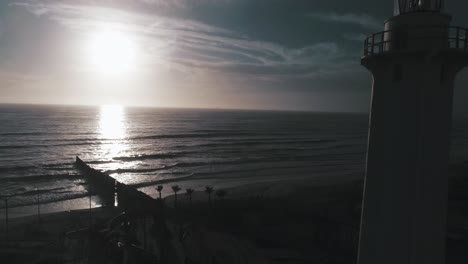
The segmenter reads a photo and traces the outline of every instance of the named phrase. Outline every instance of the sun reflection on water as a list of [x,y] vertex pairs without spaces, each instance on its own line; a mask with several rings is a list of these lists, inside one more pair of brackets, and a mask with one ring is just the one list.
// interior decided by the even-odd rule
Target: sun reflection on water
[[106,106],[101,106],[100,110],[100,114],[99,127],[101,138],[106,139],[121,139],[125,138],[126,134],[125,117],[125,112],[123,106],[113,105],[104,105]]
[[100,151],[103,159],[112,159],[112,158],[120,155],[124,152],[128,150],[127,139],[127,133],[126,116],[124,107],[117,105],[104,105],[106,106],[101,106],[99,114],[99,136],[102,141]]

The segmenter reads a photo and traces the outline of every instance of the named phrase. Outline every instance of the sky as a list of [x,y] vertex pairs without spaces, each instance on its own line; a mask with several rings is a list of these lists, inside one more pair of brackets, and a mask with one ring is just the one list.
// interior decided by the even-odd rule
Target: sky
[[[66,104],[91,105],[114,104],[137,106],[292,110],[354,112],[367,112],[369,108],[372,78],[370,73],[360,65],[363,41],[366,35],[383,30],[383,21],[393,15],[393,0],[363,0],[359,1],[331,0],[111,0],[93,1],[36,0],[10,1],[0,1],[0,103]],[[468,113],[464,102],[468,96],[468,70],[463,70],[456,81],[454,107],[456,113]],[[454,15],[453,25],[468,27],[468,2],[464,0],[447,0],[445,11]]]

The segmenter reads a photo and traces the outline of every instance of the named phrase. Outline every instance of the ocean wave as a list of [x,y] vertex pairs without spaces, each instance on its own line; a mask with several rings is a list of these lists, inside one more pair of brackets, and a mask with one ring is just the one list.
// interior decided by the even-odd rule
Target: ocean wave
[[66,179],[72,180],[75,179],[80,179],[84,178],[84,175],[78,174],[44,174],[40,175],[32,175],[24,176],[12,177],[8,177],[2,178],[2,180],[12,182],[22,182],[41,181],[57,180]]
[[46,170],[53,171],[71,171],[75,169],[71,166],[69,167],[52,167],[46,168]]
[[[333,143],[338,140],[332,139],[309,140],[280,140],[258,139],[251,139],[253,140],[233,141],[228,141],[208,143],[204,143],[195,145],[192,145],[192,147],[210,147],[233,146],[237,146],[241,147],[246,146],[267,145],[284,144],[318,144]],[[183,146],[176,146],[179,147],[185,147]]]
[[16,149],[29,148],[33,148],[38,146],[36,145],[2,145],[4,146],[0,146],[0,149]]
[[160,184],[175,182],[180,181],[188,180],[192,178],[195,174],[196,173],[189,174],[191,175],[181,177],[167,178],[152,181],[140,182],[142,183],[131,184],[132,187],[138,188],[155,185]]
[[[235,164],[248,163],[247,161],[246,161],[223,161],[219,162],[180,162],[168,165],[166,165],[163,169],[184,168],[196,167],[207,166],[227,165]],[[127,171],[131,173],[133,171]],[[163,170],[161,169],[159,169],[159,170]]]
[[52,163],[48,164],[33,165],[21,166],[0,167],[0,172],[17,172],[33,170],[38,170],[42,169],[54,171],[60,171],[73,170],[73,168],[72,163]]
[[243,158],[245,159],[240,159],[224,161],[206,162],[180,162],[166,166],[166,168],[180,168],[189,167],[208,166],[229,165],[234,165],[252,163],[271,161],[275,161],[271,159],[273,158]]
[[332,158],[345,157],[349,160],[348,156],[361,156],[365,155],[366,151],[358,152],[342,153],[331,155],[316,154],[314,155],[291,155],[287,154],[268,157],[252,158],[245,158],[233,160],[220,161],[210,162],[197,162],[199,161],[191,162],[180,162],[166,166],[167,169],[171,168],[186,167],[210,166],[229,165],[238,165],[243,164],[262,163],[268,162],[289,161],[326,161]]
[[28,136],[40,135],[51,134],[59,134],[57,133],[39,132],[3,132],[5,133],[0,133],[0,136],[19,136],[23,135]]
[[29,170],[33,169],[37,169],[39,167],[31,165],[29,166],[16,166],[4,167],[0,167],[0,172],[4,172],[19,171]]
[[201,166],[213,164],[223,163],[225,162],[178,162],[180,163],[170,164],[172,165],[167,165],[166,168],[184,167],[190,167]]
[[66,166],[70,166],[73,164],[70,162],[65,162],[67,163],[61,162],[57,163],[46,163],[41,165],[41,166],[46,168],[53,167]]
[[[222,137],[251,136],[261,136],[263,135],[258,133],[242,132],[234,132],[226,131],[228,132],[218,131],[219,132],[201,133],[192,133],[172,134],[146,135],[134,136],[121,139],[124,140],[128,140],[151,139],[165,139],[194,138],[218,138]],[[53,146],[80,144],[94,143],[97,142],[114,141],[115,139],[104,138],[98,137],[88,137],[84,138],[69,138],[49,139],[45,138],[39,140],[43,142],[76,142],[74,143],[69,143],[53,144]],[[53,135],[55,134],[39,132],[38,131],[37,135]],[[37,144],[33,146],[48,146],[51,144]],[[84,135],[94,135],[96,134],[91,133],[90,133]],[[21,147],[25,147],[25,145],[16,145]],[[13,135],[18,135],[14,133],[10,133]],[[56,133],[62,135],[67,135],[60,133]],[[69,134],[72,136],[75,134]]]
[[[202,172],[192,173],[189,175],[184,177],[180,177],[166,178],[157,180],[141,182],[142,183],[131,184],[132,187],[139,188],[144,187],[161,184],[175,183],[188,180],[195,180],[224,179],[222,180],[231,179],[239,179],[252,178],[252,174],[248,174],[248,172],[254,173],[258,171],[262,171],[268,169],[274,170],[283,169],[297,169],[297,166],[279,166],[281,167],[267,168],[244,169],[234,170],[227,170],[212,172]],[[266,175],[262,176],[256,176],[256,178],[261,177],[267,178],[271,175]],[[315,167],[314,165],[300,167],[302,168]],[[224,175],[221,178],[220,175]],[[326,171],[328,169],[323,169]]]
[[[55,196],[53,197],[49,196],[45,197],[41,197],[40,200],[41,204],[48,203],[57,202],[86,197],[89,195],[86,193],[82,193],[66,192],[64,193],[63,193],[59,196]],[[14,199],[9,205],[10,208],[13,208],[27,206],[36,205],[37,201],[34,199],[29,199],[26,201],[17,202],[15,203]],[[19,195],[15,197],[20,197],[23,195]]]
[[184,155],[194,153],[192,152],[173,152],[169,153],[163,153],[151,154],[147,154],[132,156],[128,156],[114,157],[113,160],[124,161],[134,161],[139,160],[158,159],[167,159],[172,158],[179,157]]
[[0,146],[0,149],[17,149],[36,148],[47,148],[65,146],[71,146],[88,145],[92,143],[82,142],[84,143],[73,143],[53,144],[35,144],[15,145],[4,145]]
[[[215,142],[198,144],[191,146],[206,147],[228,145],[249,146],[271,144],[318,144],[331,143],[336,141],[336,139],[304,139],[305,134],[300,134],[301,137],[297,138],[293,136],[285,134],[277,134],[283,136],[287,136],[287,138],[283,137],[270,137],[274,134],[269,134],[269,138],[261,134],[236,132],[237,133],[206,133],[202,134],[198,133],[180,134],[168,134],[144,136],[137,136],[118,140],[134,140],[157,139],[189,139],[200,138],[219,139]],[[46,142],[43,144],[28,144],[30,143],[20,144],[0,145],[0,149],[17,149],[40,148],[47,148],[73,146],[78,146],[102,144],[112,144],[116,139],[96,138],[55,139],[51,140],[46,139],[38,141]],[[249,136],[255,138],[243,138],[240,136]],[[52,143],[46,143],[50,141]]]
[[53,192],[57,190],[62,190],[65,188],[59,187],[55,188],[47,189],[41,189],[26,191],[22,193],[18,193],[17,195],[28,196],[38,195],[41,194]]
[[91,161],[86,161],[87,164],[105,164],[112,163],[115,161],[111,160],[93,160]]
[[[131,139],[168,139],[175,138],[173,139],[184,138],[216,138],[223,137],[244,136],[252,136],[252,133],[246,132],[229,132],[223,133],[218,132],[214,133],[197,133],[175,134],[163,134],[159,135],[139,136],[129,138]],[[258,135],[260,134],[255,134]]]
[[49,163],[41,164],[40,167],[47,170],[58,170],[73,169],[73,163],[71,162],[60,162],[58,163]]
[[121,169],[109,170],[103,172],[106,174],[123,173],[138,173],[153,172],[162,170],[167,168],[167,166],[164,166],[159,168],[141,169]]
[[[256,172],[269,170],[273,171],[284,170],[294,170],[307,169],[307,171],[313,172],[319,174],[335,170],[342,171],[342,168],[331,169],[333,166],[333,164],[323,164],[319,165],[315,164],[301,165],[293,164],[295,165],[289,165],[270,167],[264,167],[243,169],[229,170],[224,170],[212,172],[198,172],[190,174],[189,176],[183,177],[166,178],[158,180],[144,182],[136,184],[131,185],[138,188],[161,184],[174,183],[189,180],[210,180],[221,179],[226,180],[252,178],[254,174],[256,178],[271,178],[273,174],[269,173],[265,173],[264,175],[258,175],[258,173]],[[346,164],[349,166],[359,166],[363,164],[356,162],[354,163]],[[285,179],[284,171],[282,171],[277,174]],[[363,172],[364,169],[360,170],[355,171],[357,172]]]
[[0,133],[0,136],[30,136],[49,135],[69,135],[73,136],[82,135],[93,135],[97,134],[95,132],[81,133],[77,133],[57,132],[52,132],[40,131],[42,132],[36,131],[38,132],[6,132]]

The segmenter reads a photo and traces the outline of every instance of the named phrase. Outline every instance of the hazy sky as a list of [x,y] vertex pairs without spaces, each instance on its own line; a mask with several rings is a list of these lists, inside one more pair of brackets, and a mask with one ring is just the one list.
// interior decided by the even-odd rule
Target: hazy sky
[[[52,1],[0,1],[0,102],[19,103],[112,104],[181,107],[275,109],[333,111],[368,111],[372,76],[359,64],[364,36],[383,29],[383,21],[393,14],[393,0],[358,0],[162,0]],[[447,0],[446,11],[454,15],[453,24],[468,27],[468,0]],[[455,97],[456,112],[468,111],[464,105],[468,95],[468,71],[464,70],[457,82]]]

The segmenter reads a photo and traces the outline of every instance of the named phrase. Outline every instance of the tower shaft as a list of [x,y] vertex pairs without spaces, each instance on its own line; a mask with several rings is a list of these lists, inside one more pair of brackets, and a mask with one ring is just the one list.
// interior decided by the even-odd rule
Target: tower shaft
[[372,72],[373,82],[367,162],[359,251],[359,264],[436,264],[445,263],[446,210],[447,206],[447,180],[449,157],[449,147],[454,81],[457,72],[465,66],[468,61],[466,40],[458,37],[455,45],[451,38],[450,17],[442,14],[416,12],[393,17],[386,22],[385,31],[373,35],[367,40],[362,64]]

